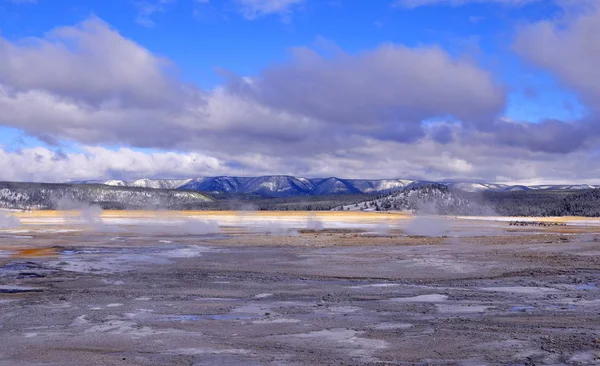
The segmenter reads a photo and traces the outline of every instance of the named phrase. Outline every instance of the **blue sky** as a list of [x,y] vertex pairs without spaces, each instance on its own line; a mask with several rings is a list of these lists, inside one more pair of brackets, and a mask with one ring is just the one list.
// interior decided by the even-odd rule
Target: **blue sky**
[[[249,129],[248,124],[262,123],[264,116],[252,121],[230,120],[192,121],[191,116],[176,115],[187,124],[211,126],[210,131],[187,132],[213,138],[210,142],[173,137],[163,139],[171,121],[140,122],[141,117],[121,116],[118,122],[106,122],[107,127],[119,124],[122,129],[95,131],[99,120],[80,122],[94,124],[87,135],[85,126],[72,127],[62,114],[17,122],[23,116],[0,118],[0,142],[6,154],[36,148],[89,156],[91,148],[104,148],[112,152],[135,151],[147,154],[176,154],[182,159],[195,152],[221,163],[215,172],[227,174],[230,166],[241,167],[236,173],[267,173],[356,176],[421,174],[414,169],[438,176],[494,180],[561,180],[556,169],[545,167],[552,155],[570,159],[592,143],[583,143],[577,129],[572,146],[547,148],[557,130],[594,118],[594,93],[578,87],[584,82],[558,72],[560,65],[546,65],[545,61],[523,48],[516,50],[517,39],[547,22],[564,21],[559,26],[576,29],[578,17],[595,16],[595,7],[573,10],[574,4],[585,0],[497,0],[484,2],[476,0],[330,0],[149,0],[145,1],[43,0],[0,0],[0,36],[13,50],[0,54],[0,61],[35,65],[33,53],[43,54],[41,40],[58,47],[44,57],[65,53],[47,62],[62,70],[60,62],[84,62],[86,55],[118,54],[124,47],[114,42],[130,43],[151,57],[149,64],[131,66],[126,57],[97,64],[88,72],[108,75],[106,80],[129,67],[148,68],[150,74],[179,90],[195,89],[198,105],[219,106],[221,112],[241,108],[238,104],[252,99],[254,105],[242,107],[266,113],[266,108],[280,119],[268,128]],[[330,111],[308,109],[320,103],[312,100],[304,101],[287,88],[308,78],[314,83],[305,92],[334,89],[329,83],[346,83],[347,78],[323,76],[326,71],[353,67],[371,77],[383,78],[373,57],[387,45],[396,47],[394,57],[435,47],[447,60],[450,73],[454,61],[475,71],[463,74],[467,78],[480,78],[490,93],[502,93],[481,102],[482,114],[464,110],[471,99],[466,94],[460,106],[438,109],[432,105],[413,107],[403,102],[386,101],[382,107],[372,90],[365,89],[365,106],[356,112],[390,116],[395,120],[374,122],[369,118],[348,122],[353,113],[332,116]],[[454,114],[462,114],[434,127],[448,130],[459,123],[463,146],[466,140],[483,147],[488,138],[503,149],[524,149],[527,163],[545,164],[542,170],[531,175],[489,170],[482,161],[469,161],[471,154],[454,149],[446,140],[431,140],[438,145],[429,148],[430,159],[446,152],[468,169],[438,169],[434,163],[404,161],[389,173],[372,171],[372,163],[360,158],[361,152],[379,141],[383,146],[391,142],[385,131],[395,131],[392,150],[410,149],[412,143],[424,148],[430,120],[439,121]],[[14,69],[0,70],[0,85],[12,92],[44,92],[56,102],[67,100],[88,113],[109,100],[132,112],[123,95],[144,83],[121,73],[114,88],[86,89],[85,78],[74,73],[76,80],[49,82],[52,76],[38,72],[35,78],[13,64]],[[283,154],[282,141],[298,141],[298,136],[321,135],[338,124],[338,117],[353,126],[347,135],[334,137],[339,144],[302,145]],[[79,43],[89,30],[78,33],[90,19],[117,35],[111,44],[92,38],[84,48]],[[165,169],[133,170],[130,175],[205,175],[214,171],[194,166],[191,171]],[[141,139],[127,135],[135,128],[125,129],[129,122],[157,126],[157,136]],[[394,59],[399,66],[390,82],[405,82],[393,93],[405,93],[421,83],[418,79],[400,77],[403,59]],[[308,53],[319,58],[319,71],[306,76],[307,68],[318,65],[304,59]],[[27,174],[22,177],[37,180],[59,180],[70,177]],[[261,89],[240,92],[232,86],[251,79],[245,90],[261,83]],[[222,151],[224,144],[239,144],[247,153]],[[314,169],[307,161],[332,157],[331,162]],[[492,120],[515,121],[520,129],[509,133],[514,126],[500,126]],[[76,36],[56,36],[58,27],[67,27]],[[445,85],[440,88],[464,89],[458,76],[454,86]],[[215,97],[232,96],[236,92],[232,105]],[[158,62],[169,63],[155,72],[149,69]],[[272,75],[290,78],[284,87]],[[455,96],[451,93],[435,97],[443,101]],[[561,125],[546,127],[548,120],[560,121]],[[95,41],[102,50],[97,54],[91,49]],[[514,134],[532,134],[532,138],[515,138]],[[348,100],[364,100],[354,92]],[[488,149],[477,153],[483,157],[493,153]],[[297,152],[308,147],[314,155]],[[436,83],[425,82],[430,89],[437,89]],[[279,127],[287,123],[297,129]],[[397,123],[411,123],[409,129]],[[84,98],[76,93],[92,93]],[[104,177],[101,171],[92,178]],[[535,143],[536,136],[546,139]],[[332,68],[325,65],[341,62]]]

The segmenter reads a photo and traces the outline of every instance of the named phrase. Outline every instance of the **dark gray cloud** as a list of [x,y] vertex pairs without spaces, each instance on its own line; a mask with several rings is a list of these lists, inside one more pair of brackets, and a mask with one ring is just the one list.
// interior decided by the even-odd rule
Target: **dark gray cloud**
[[454,133],[458,126],[446,124],[441,123],[439,124],[435,124],[428,127],[430,137],[435,141],[441,144],[446,144],[450,143],[454,141]]
[[496,123],[491,140],[496,143],[510,146],[525,147],[530,150],[551,153],[556,153],[560,154],[573,152],[596,140],[597,133],[594,129],[592,125],[584,122],[571,123],[555,120],[545,120],[538,123],[523,123],[500,121]]
[[444,115],[450,115],[466,123],[476,125],[490,123],[501,111],[505,103],[505,91],[494,82],[492,75],[466,59],[454,59],[437,47],[410,48],[390,44],[356,55],[340,53],[328,59],[307,48],[296,49],[294,61],[271,67],[255,78],[238,80],[229,87],[231,92],[254,98],[257,102],[273,108],[316,119],[343,129],[356,129],[367,135],[394,137],[401,141],[410,142],[422,136],[421,124],[423,120]]

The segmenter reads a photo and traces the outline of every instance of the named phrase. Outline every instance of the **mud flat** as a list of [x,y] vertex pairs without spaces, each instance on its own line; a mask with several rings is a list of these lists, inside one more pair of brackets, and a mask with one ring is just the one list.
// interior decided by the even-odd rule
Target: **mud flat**
[[235,365],[363,365],[600,365],[600,226],[590,219],[578,227],[509,228],[506,222],[452,218],[416,222],[420,235],[415,234],[411,218],[404,215],[284,215],[280,213],[253,214],[252,219],[235,214],[107,213],[90,223],[65,218],[56,213],[18,214],[23,224],[20,228],[0,230],[0,365],[191,365],[212,364]]

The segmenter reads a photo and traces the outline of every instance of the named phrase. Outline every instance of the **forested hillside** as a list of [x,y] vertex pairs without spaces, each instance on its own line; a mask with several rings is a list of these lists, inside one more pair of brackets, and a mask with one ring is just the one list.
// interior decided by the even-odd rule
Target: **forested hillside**
[[565,199],[562,206],[558,209],[557,213],[561,215],[597,217],[600,216],[600,189],[595,189],[593,190],[589,190],[582,192],[578,192],[566,198]]
[[578,190],[521,191],[513,192],[466,192],[437,184],[429,184],[388,195],[378,196],[366,201],[350,205],[346,205],[336,208],[342,210],[382,211],[399,210],[408,210],[423,214],[466,215],[535,216],[584,216],[593,217],[600,216],[600,189]]
[[208,196],[197,192],[154,189],[121,187],[113,187],[102,185],[23,183],[0,182],[0,208],[29,210],[34,209],[72,209],[82,204],[97,205],[107,209],[180,209],[192,205],[196,205],[214,200]]

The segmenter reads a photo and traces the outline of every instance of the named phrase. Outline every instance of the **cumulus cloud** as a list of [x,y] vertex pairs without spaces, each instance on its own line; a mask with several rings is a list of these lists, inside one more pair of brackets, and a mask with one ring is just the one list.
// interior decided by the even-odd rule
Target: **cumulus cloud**
[[[16,41],[0,38],[0,125],[10,126],[57,146],[53,148],[30,148],[17,151],[0,150],[0,179],[50,181],[109,178],[176,177],[219,175],[293,174],[311,176],[371,177],[376,178],[402,177],[427,179],[474,178],[489,180],[528,180],[540,175],[557,178],[571,168],[579,171],[572,162],[585,163],[591,154],[581,150],[594,144],[595,132],[592,122],[545,121],[536,125],[500,119],[506,92],[493,75],[468,58],[454,58],[438,47],[426,46],[411,48],[391,43],[351,55],[334,46],[328,56],[308,48],[294,48],[292,60],[269,67],[254,76],[240,77],[224,71],[225,84],[208,91],[181,81],[173,64],[125,37],[97,17],[83,23],[50,31],[45,37]],[[81,152],[57,150],[62,141],[80,143]],[[596,91],[594,85],[582,89],[593,101]],[[115,151],[97,146],[104,144],[124,147]],[[141,152],[136,148],[152,148],[151,152]],[[577,53],[573,45],[564,48]],[[590,178],[582,171],[581,179]]]
[[505,5],[512,6],[521,6],[540,1],[543,0],[397,0],[394,4],[394,6],[402,7],[411,9],[423,6],[440,5],[458,6],[476,3],[483,4],[487,4],[492,3]]
[[62,98],[71,99],[76,96],[81,101],[95,107],[106,105],[129,105],[149,107],[158,103],[162,105],[168,102],[172,102],[192,93],[169,75],[170,62],[154,55],[134,42],[125,38],[98,18],[92,18],[76,26],[55,28],[43,38],[28,39],[16,44],[0,37],[0,79],[5,86],[9,86],[13,93],[35,90],[41,90]]
[[329,123],[343,129],[352,128],[363,134],[385,139],[411,142],[423,136],[421,124],[424,119],[445,115],[450,115],[467,123],[479,124],[490,123],[501,110],[505,102],[503,89],[495,83],[491,74],[483,70],[468,59],[454,59],[438,47],[409,48],[388,43],[374,50],[355,55],[340,53],[328,59],[308,48],[296,48],[293,62],[268,68],[259,77],[249,80],[239,78],[230,90],[251,98],[262,104]]
[[527,61],[549,71],[564,85],[576,93],[585,105],[588,113],[582,120],[565,122],[557,121],[546,121],[540,125],[522,125],[515,129],[514,127],[500,131],[501,140],[511,142],[528,140],[535,147],[546,146],[546,151],[566,152],[585,147],[593,148],[599,144],[600,128],[598,122],[600,115],[600,72],[597,66],[600,62],[600,9],[597,2],[590,2],[586,0],[568,1],[560,2],[566,9],[563,17],[542,21],[521,27],[518,32],[513,46],[514,50]]
[[142,177],[165,176],[180,177],[185,176],[192,172],[201,172],[206,175],[224,172],[223,162],[215,158],[198,153],[148,152],[135,151],[127,148],[112,150],[100,147],[83,147],[82,152],[65,153],[42,147],[35,147],[12,152],[0,149],[0,180],[11,181],[38,181],[55,182],[75,180],[100,179],[116,175],[122,177]]
[[521,28],[514,45],[514,49],[528,61],[547,69],[557,76],[559,80],[580,94],[588,107],[593,109],[596,113],[600,112],[600,70],[598,66],[600,62],[600,6],[585,7],[586,12],[569,13],[563,18],[543,21]]
[[389,44],[358,55],[342,54],[328,59],[307,48],[296,49],[294,61],[269,68],[255,78],[237,79],[226,87],[205,91],[179,81],[169,61],[158,57],[134,42],[125,38],[98,18],[91,18],[78,26],[56,28],[44,38],[21,43],[1,39],[0,62],[0,123],[21,129],[48,142],[63,139],[89,144],[107,143],[146,147],[189,149],[198,145],[207,150],[221,150],[225,146],[232,150],[289,155],[318,153],[345,145],[364,144],[364,136],[410,142],[424,136],[420,120],[442,114],[451,114],[470,123],[486,123],[500,110],[504,102],[503,90],[494,83],[490,74],[468,60],[454,59],[439,48],[427,47],[413,49]]
[[[260,135],[274,134],[278,125],[281,130],[289,119],[283,112],[272,113],[266,108],[247,103],[218,91],[209,93],[177,80],[174,69],[168,60],[157,57],[139,45],[125,38],[98,18],[92,18],[77,26],[58,28],[42,39],[33,39],[18,44],[0,38],[0,108],[4,112],[0,116],[0,123],[22,129],[31,135],[47,140],[51,138],[73,140],[84,143],[109,143],[148,147],[172,148],[196,145],[203,142],[216,145],[223,143],[214,141],[215,136],[226,130],[233,140],[236,134],[248,131]],[[265,121],[262,128],[254,123],[261,120]]]

